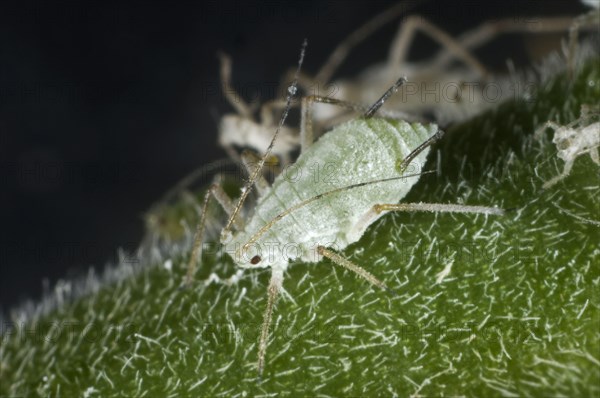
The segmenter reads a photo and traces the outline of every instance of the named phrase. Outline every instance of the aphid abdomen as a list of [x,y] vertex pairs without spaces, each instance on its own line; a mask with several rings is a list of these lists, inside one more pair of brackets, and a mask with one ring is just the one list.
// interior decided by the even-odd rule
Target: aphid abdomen
[[[320,194],[359,183],[411,174],[419,173],[429,150],[422,151],[403,172],[399,166],[402,160],[416,148],[437,132],[437,125],[409,124],[403,121],[373,118],[349,121],[338,126],[323,136],[298,158],[295,164],[276,178],[270,191],[260,199],[243,233],[239,234],[235,240],[242,244],[271,220],[292,206]],[[277,245],[280,249],[290,245],[283,258],[262,262],[261,266],[286,263],[288,258],[293,258],[295,254],[307,261],[317,261],[313,252],[318,245],[333,246],[342,249],[357,239],[348,237],[347,233],[375,203],[396,203],[406,195],[419,177],[409,178],[357,188],[325,197],[293,212],[275,223],[256,243],[260,247]]]

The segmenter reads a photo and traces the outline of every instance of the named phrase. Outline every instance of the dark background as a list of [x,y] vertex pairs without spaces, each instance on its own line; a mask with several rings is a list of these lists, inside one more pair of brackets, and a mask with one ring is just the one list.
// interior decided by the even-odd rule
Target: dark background
[[[53,286],[58,279],[84,274],[91,265],[99,268],[116,259],[117,247],[134,250],[143,235],[143,213],[169,188],[193,169],[226,155],[216,144],[216,125],[219,115],[232,110],[222,98],[218,81],[217,49],[232,55],[234,84],[249,98],[259,92],[262,98],[272,98],[272,88],[286,68],[295,65],[303,38],[310,40],[303,71],[314,74],[335,45],[369,18],[389,7],[394,1],[307,1],[295,3],[268,1],[128,1],[120,2],[38,1],[0,2],[0,295],[0,312],[5,312],[27,298],[39,299],[45,286]],[[512,16],[578,15],[586,9],[576,2],[567,0],[511,1],[430,1],[415,11],[452,33],[457,34],[488,19]],[[393,35],[398,27],[398,22],[387,25],[353,53],[336,76],[351,76],[369,65],[384,60]],[[520,36],[513,35],[495,41],[477,54],[489,65],[501,68],[509,55],[523,65],[528,59]],[[413,59],[431,54],[431,42],[421,37],[412,48]]]

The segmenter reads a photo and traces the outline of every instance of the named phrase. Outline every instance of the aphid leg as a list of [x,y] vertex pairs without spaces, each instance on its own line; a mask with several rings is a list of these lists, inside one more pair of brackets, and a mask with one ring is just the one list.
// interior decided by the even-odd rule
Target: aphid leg
[[366,280],[373,285],[382,289],[394,295],[398,295],[394,290],[390,288],[383,282],[378,279],[366,270],[358,265],[353,263],[342,256],[327,248],[323,246],[317,246],[317,253],[322,256],[326,257],[336,264],[345,268],[353,272],[360,277]]
[[363,117],[368,118],[372,117],[377,112],[387,99],[397,91],[402,84],[406,83],[407,79],[405,77],[401,77],[383,94],[381,98],[368,108],[362,105],[334,98],[315,95],[308,96],[302,98],[301,107],[301,127],[300,131],[301,147],[302,153],[314,142],[314,137],[312,121],[312,108],[315,102],[333,105],[358,112],[364,112]]
[[244,187],[236,205],[225,226],[221,232],[221,242],[226,242],[230,241],[232,237],[231,229],[242,207],[256,180],[258,179],[263,168],[272,151],[278,136],[284,124],[290,109],[292,101],[297,92],[297,78],[304,59],[307,43],[306,38],[302,45],[299,59],[294,81],[292,83],[288,88],[288,92],[286,100],[286,106],[269,145],[265,153]]
[[[308,92],[319,92],[319,86],[315,86],[316,83],[322,87],[326,86],[331,79],[334,73],[346,58],[352,49],[365,40],[381,27],[397,18],[417,6],[422,0],[416,1],[402,1],[372,18],[359,28],[346,37],[334,50],[314,78],[301,73],[298,76],[298,85]],[[290,69],[282,78],[283,88],[287,87],[288,83],[294,75],[295,71]]]
[[[196,271],[198,258],[201,258],[203,239],[206,226],[206,218],[209,200],[213,195],[218,203],[222,206],[226,213],[231,214],[234,208],[232,201],[223,190],[222,187],[216,184],[212,184],[209,188],[204,197],[202,208],[201,218],[198,224],[194,237],[192,252],[188,264],[188,268],[186,276],[184,280],[183,287],[190,286]],[[240,220],[235,223],[236,228],[243,229],[243,222]]]
[[[459,36],[457,40],[460,46],[466,50],[471,51],[489,42],[499,35],[509,33],[530,33],[534,34],[545,33],[554,33],[567,31],[573,22],[573,17],[542,17],[538,18],[508,18],[497,20],[488,21],[483,23],[477,27],[466,32]],[[442,70],[447,67],[450,62],[456,58],[456,54],[448,48],[443,48],[430,64]]]
[[348,233],[349,237],[361,236],[366,228],[374,222],[383,212],[394,211],[416,212],[417,211],[438,212],[461,213],[471,213],[491,215],[503,215],[505,210],[496,207],[472,206],[453,204],[423,203],[401,203],[397,204],[376,204],[352,227]]
[[359,112],[363,112],[367,111],[367,108],[358,104],[334,98],[315,95],[302,97],[301,106],[301,126],[300,130],[301,152],[304,152],[313,143],[314,139],[312,120],[312,108],[315,103],[321,103],[333,105]]
[[422,203],[401,203],[397,204],[378,204],[373,207],[373,210],[378,213],[386,211],[402,211],[413,212],[418,211],[439,212],[462,213],[473,213],[491,215],[504,215],[504,210],[496,207],[478,206],[473,206],[454,204]]
[[230,56],[224,53],[220,52],[217,55],[220,61],[220,76],[223,94],[231,106],[235,108],[239,115],[252,119],[252,111],[250,108],[238,93],[234,89],[231,83],[231,78],[232,62]]
[[389,59],[390,70],[395,71],[400,70],[406,61],[406,57],[409,47],[412,42],[417,31],[420,31],[436,41],[454,55],[458,59],[475,71],[483,78],[489,76],[489,72],[466,48],[444,31],[422,17],[423,16],[412,15],[404,19],[401,24],[401,27],[392,43]]
[[594,147],[589,150],[589,153],[591,158],[594,163],[600,166],[600,158],[599,149],[598,147]]
[[[382,113],[385,117],[407,119],[404,114],[395,112],[384,112],[379,110],[388,98],[397,92],[400,87],[407,82],[407,77],[400,77],[377,101],[368,108],[362,105],[350,102],[329,97],[313,96],[303,97],[301,105],[301,128],[300,132],[301,142],[301,148],[303,152],[311,145],[314,140],[314,136],[312,122],[312,107],[315,102],[335,105],[344,108],[363,113],[363,118],[371,118],[378,112]],[[440,138],[443,132],[438,131],[434,140],[430,139],[413,152],[415,156],[425,148]]]
[[283,271],[279,269],[272,269],[271,276],[268,288],[268,296],[267,305],[263,317],[263,322],[259,342],[258,363],[257,365],[259,378],[261,379],[264,368],[270,326],[272,319],[274,305],[278,294],[282,288],[283,276]]
[[569,77],[572,77],[575,69],[575,64],[577,56],[579,31],[585,27],[592,27],[597,29],[600,22],[600,10],[593,10],[588,13],[577,17],[569,28],[569,39],[568,62],[568,71]]
[[600,105],[583,104],[581,105],[580,114],[580,118],[586,120],[594,116],[599,116],[600,114]]
[[[221,89],[226,99],[239,115],[250,120],[253,120],[252,110],[242,98],[234,89],[231,83],[231,77],[232,63],[231,58],[226,54],[218,51],[217,55],[220,61],[220,69]],[[239,157],[237,152],[227,138],[221,134],[220,141],[222,146],[230,158],[235,161],[239,161]]]
[[551,121],[547,121],[547,122],[535,131],[534,136],[537,139],[541,138],[546,129],[551,128],[556,132],[557,131],[563,128],[563,126],[561,126],[556,123]]
[[542,189],[547,189],[551,187],[560,181],[568,176],[573,166],[575,159],[576,158],[573,158],[566,161],[563,169],[562,173],[545,182],[542,187],[544,188]]
[[[242,163],[246,169],[249,176],[253,175],[253,174],[258,166],[261,159],[257,154],[249,150],[244,150],[241,154]],[[260,174],[255,183],[256,188],[258,192],[261,196],[267,192],[269,188],[269,184],[265,178]]]
[[331,78],[334,72],[345,59],[352,48],[359,44],[381,27],[395,19],[399,16],[409,11],[422,1],[402,1],[392,7],[377,15],[347,37],[336,48],[331,54],[326,62],[317,74],[315,80],[322,84],[326,84]]

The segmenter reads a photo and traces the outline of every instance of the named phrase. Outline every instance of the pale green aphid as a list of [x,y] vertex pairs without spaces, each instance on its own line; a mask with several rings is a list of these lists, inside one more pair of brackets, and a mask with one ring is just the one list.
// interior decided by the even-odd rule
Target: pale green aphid
[[[491,207],[420,203],[398,204],[420,177],[420,166],[424,164],[431,144],[442,137],[442,133],[435,124],[408,123],[402,120],[373,117],[381,106],[407,79],[402,77],[369,109],[331,98],[313,96],[302,99],[302,121],[301,130],[302,152],[292,170],[288,169],[278,176],[270,188],[260,173],[278,135],[278,128],[269,148],[258,164],[251,165],[257,158],[247,153],[242,154],[251,177],[235,207],[232,202],[218,185],[212,185],[204,199],[203,214],[198,227],[185,284],[191,283],[201,251],[206,210],[209,198],[213,195],[231,217],[220,235],[226,251],[241,269],[271,267],[271,277],[268,289],[268,300],[259,341],[258,370],[260,376],[264,368],[269,329],[275,300],[282,287],[284,275],[290,260],[300,259],[305,262],[316,263],[326,257],[335,263],[352,271],[375,286],[394,293],[387,285],[361,267],[351,262],[333,250],[341,250],[359,239],[367,228],[386,211],[422,211],[503,214],[501,209]],[[315,142],[312,142],[311,109],[313,102],[327,103],[367,112],[362,117],[339,125]],[[244,222],[237,217],[244,200],[254,185],[260,197],[249,219]],[[295,81],[289,90],[288,106],[278,126],[283,125],[296,85]],[[232,279],[239,278],[241,270]],[[303,49],[300,60],[301,65],[304,53]]]

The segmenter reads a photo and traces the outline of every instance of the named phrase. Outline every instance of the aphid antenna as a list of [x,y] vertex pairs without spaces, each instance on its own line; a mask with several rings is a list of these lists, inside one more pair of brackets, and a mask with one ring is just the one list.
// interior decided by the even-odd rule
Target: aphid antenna
[[259,176],[262,171],[267,159],[268,159],[273,148],[279,133],[288,115],[291,105],[292,100],[296,94],[300,70],[303,62],[307,45],[307,39],[304,39],[301,49],[299,60],[292,84],[288,88],[285,108],[269,146],[260,161],[258,165],[243,188],[241,195],[233,211],[221,233],[221,241],[226,242],[231,239],[231,228],[255,182],[257,181]]

